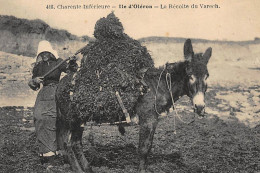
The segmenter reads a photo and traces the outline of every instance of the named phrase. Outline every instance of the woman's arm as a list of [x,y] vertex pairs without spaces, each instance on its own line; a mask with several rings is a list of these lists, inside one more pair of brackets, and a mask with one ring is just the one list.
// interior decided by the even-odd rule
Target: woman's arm
[[40,77],[39,78],[38,72],[38,68],[39,70],[38,64],[36,64],[33,69],[32,73],[33,73],[32,79],[29,80],[28,84],[31,89],[36,91],[37,90],[40,88],[40,83],[41,83],[43,79]]
[[[72,57],[67,64],[67,62],[65,62],[59,67],[60,71],[64,72],[66,73],[69,69],[69,71],[76,72],[78,68],[78,64],[76,62],[77,58],[76,57]],[[58,60],[58,62],[59,64],[62,60],[60,57]]]

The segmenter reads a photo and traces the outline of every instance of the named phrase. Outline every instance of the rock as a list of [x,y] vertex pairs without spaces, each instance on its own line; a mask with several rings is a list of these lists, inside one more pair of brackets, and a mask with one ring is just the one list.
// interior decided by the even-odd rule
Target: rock
[[259,96],[260,94],[260,93],[254,90],[250,90],[250,95],[255,96]]
[[0,79],[6,79],[6,76],[0,76]]

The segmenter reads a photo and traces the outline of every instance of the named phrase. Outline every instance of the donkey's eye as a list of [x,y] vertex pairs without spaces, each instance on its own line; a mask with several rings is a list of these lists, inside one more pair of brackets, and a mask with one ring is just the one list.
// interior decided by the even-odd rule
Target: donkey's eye
[[204,80],[207,80],[209,76],[209,74],[206,74],[204,78]]
[[195,76],[194,75],[190,75],[189,78],[190,83],[193,84],[196,80]]
[[207,74],[205,75],[203,80],[204,80],[205,83],[207,79],[208,79],[209,75],[209,74]]

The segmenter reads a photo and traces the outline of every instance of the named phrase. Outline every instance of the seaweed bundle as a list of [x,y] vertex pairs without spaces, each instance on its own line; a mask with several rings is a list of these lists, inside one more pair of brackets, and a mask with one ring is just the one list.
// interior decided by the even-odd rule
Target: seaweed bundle
[[117,91],[120,95],[124,104],[130,115],[134,113],[134,107],[141,92],[140,90],[141,86],[139,74],[142,69],[146,69],[154,66],[153,60],[145,47],[141,45],[138,41],[134,40],[124,33],[124,29],[121,23],[114,13],[110,13],[106,18],[102,18],[96,22],[94,35],[96,40],[89,43],[82,52],[83,58],[81,61],[81,67],[77,74],[75,81],[73,100],[77,108],[86,119],[91,119],[98,122],[111,122],[118,121],[119,117],[125,118],[123,112],[117,100],[115,93]]

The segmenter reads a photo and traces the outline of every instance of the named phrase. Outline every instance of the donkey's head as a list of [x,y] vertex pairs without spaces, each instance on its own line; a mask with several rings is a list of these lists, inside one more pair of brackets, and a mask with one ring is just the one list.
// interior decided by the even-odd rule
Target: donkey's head
[[207,64],[211,56],[212,52],[212,48],[208,48],[203,55],[203,53],[194,54],[192,45],[190,39],[187,39],[184,45],[184,55],[185,59],[188,63],[186,70],[187,77],[186,82],[186,93],[190,98],[191,99],[194,110],[198,115],[203,116],[204,116],[205,110],[205,98],[204,100],[205,93],[207,89],[207,79],[209,76],[208,70],[207,68]]

